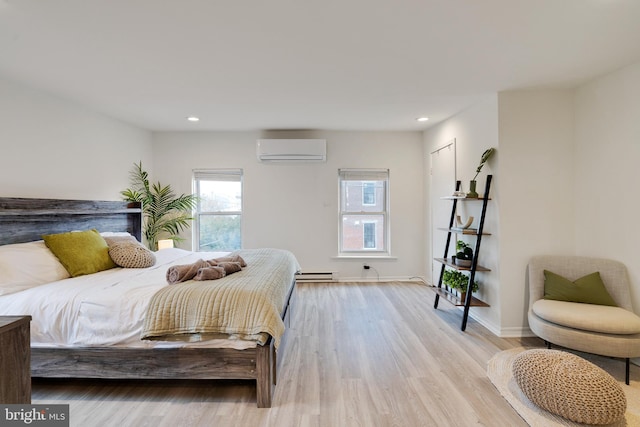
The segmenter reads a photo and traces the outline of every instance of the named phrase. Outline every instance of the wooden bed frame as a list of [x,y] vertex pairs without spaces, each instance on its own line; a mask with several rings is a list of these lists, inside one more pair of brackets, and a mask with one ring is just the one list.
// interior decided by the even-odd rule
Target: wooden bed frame
[[[258,407],[271,407],[279,356],[286,345],[286,331],[289,325],[295,278],[292,283],[282,315],[286,329],[277,353],[271,336],[265,345],[243,350],[220,348],[197,348],[129,349],[104,347],[96,348],[31,348],[31,369],[33,377],[64,378],[160,379],[243,379],[256,381]],[[95,228],[102,232],[109,231],[127,231],[141,240],[142,214],[140,204],[120,202],[47,199],[0,198],[0,245],[42,240],[40,235]]]

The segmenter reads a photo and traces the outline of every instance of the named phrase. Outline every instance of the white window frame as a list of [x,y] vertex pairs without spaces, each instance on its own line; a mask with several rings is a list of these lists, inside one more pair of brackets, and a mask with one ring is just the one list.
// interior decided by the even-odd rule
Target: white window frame
[[193,223],[192,248],[195,251],[199,251],[200,245],[200,216],[207,216],[216,215],[227,216],[236,215],[240,217],[240,224],[241,246],[242,248],[243,224],[243,218],[242,214],[244,202],[243,173],[243,169],[197,169],[193,171],[193,191],[195,195],[200,196],[200,181],[229,181],[240,182],[241,188],[241,206],[240,211],[200,211],[200,200],[197,201],[193,214],[194,219]]
[[[391,255],[389,202],[390,198],[390,176],[389,169],[338,169],[339,183],[339,215],[338,256],[343,257],[366,256],[381,256],[385,257]],[[384,247],[377,249],[345,250],[343,247],[343,233],[344,216],[356,216],[360,215],[365,216],[378,215],[383,216],[383,225]],[[349,211],[345,209],[346,204],[344,199],[343,181],[369,181],[373,182],[382,181],[384,190],[383,201],[383,209],[379,211]],[[368,204],[363,204],[363,206],[371,206]],[[371,222],[363,219],[362,221]]]

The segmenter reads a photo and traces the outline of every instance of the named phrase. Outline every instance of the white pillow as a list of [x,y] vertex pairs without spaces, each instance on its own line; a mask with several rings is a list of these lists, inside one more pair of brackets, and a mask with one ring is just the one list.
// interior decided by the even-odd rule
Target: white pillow
[[100,235],[103,237],[117,237],[126,236],[130,236],[132,235],[128,232],[100,232]]
[[32,242],[0,246],[0,295],[4,295],[17,292],[47,283],[65,279],[71,276],[57,258],[47,247],[43,241]]

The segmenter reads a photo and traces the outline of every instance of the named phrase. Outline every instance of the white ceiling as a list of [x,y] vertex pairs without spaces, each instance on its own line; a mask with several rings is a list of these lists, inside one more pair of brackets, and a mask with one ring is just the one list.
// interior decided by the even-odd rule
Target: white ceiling
[[[49,0],[0,0],[0,74],[149,130],[260,130],[264,129],[419,130],[439,122],[493,93],[505,90],[537,87],[568,88],[640,60],[640,0]],[[202,120],[195,124],[185,121],[187,115],[198,115]],[[414,118],[425,115],[432,119],[426,124],[416,122]]]

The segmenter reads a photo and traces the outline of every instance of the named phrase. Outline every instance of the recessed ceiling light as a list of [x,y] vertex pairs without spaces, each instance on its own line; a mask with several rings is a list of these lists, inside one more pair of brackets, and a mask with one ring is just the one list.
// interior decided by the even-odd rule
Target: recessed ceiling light
[[427,117],[420,117],[416,119],[419,122],[424,122],[429,120],[429,118]]
[[191,122],[198,122],[200,119],[197,117],[193,116],[189,116],[188,118],[187,116],[187,120]]

